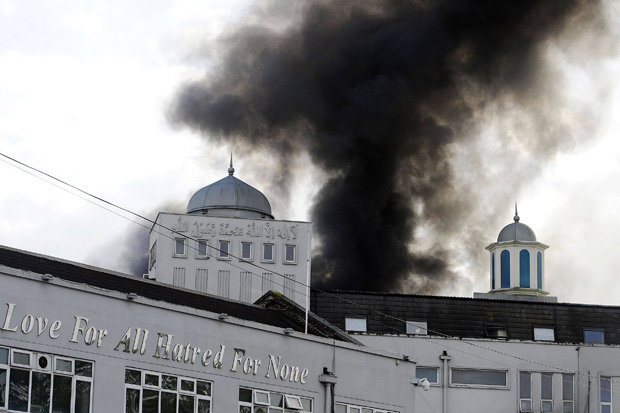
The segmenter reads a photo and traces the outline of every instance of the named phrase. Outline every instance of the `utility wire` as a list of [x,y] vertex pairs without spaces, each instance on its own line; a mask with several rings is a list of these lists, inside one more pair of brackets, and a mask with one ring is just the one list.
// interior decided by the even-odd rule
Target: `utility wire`
[[[65,181],[41,170],[0,152],[0,156],[5,158],[25,168],[27,168],[77,191],[102,203],[125,212],[148,222],[172,233],[197,242],[196,238],[186,235],[166,226],[156,222],[142,215],[97,196]],[[501,355],[502,356],[538,365],[558,371],[569,373],[574,373],[570,370],[556,367],[550,364],[529,359],[477,344],[459,337],[449,335],[428,328],[418,327],[435,335],[448,339],[457,339],[471,346]],[[305,288],[337,299],[348,303],[365,310],[383,317],[401,322],[406,323],[406,320],[400,318],[362,305],[333,293],[312,287],[300,281],[290,278],[287,279]],[[284,279],[286,276],[277,272],[254,263],[246,261],[228,252],[207,244],[208,247],[218,252],[223,253],[244,263],[277,275]],[[64,190],[107,210],[130,221],[149,229],[149,227],[126,217],[70,191]],[[585,377],[600,380],[600,376],[594,376],[586,373],[576,372]],[[478,358],[482,357],[454,348],[452,349]],[[378,321],[378,323],[393,330],[400,332],[399,330]],[[229,261],[223,261],[236,268],[243,269],[243,268],[236,266]],[[36,177],[36,175],[19,167],[19,169]],[[59,185],[54,184],[53,182],[45,181],[61,189]],[[436,344],[445,346],[442,342]],[[259,274],[251,273],[262,278]],[[613,381],[620,382],[620,380],[612,380]],[[488,361],[492,360],[484,359]]]

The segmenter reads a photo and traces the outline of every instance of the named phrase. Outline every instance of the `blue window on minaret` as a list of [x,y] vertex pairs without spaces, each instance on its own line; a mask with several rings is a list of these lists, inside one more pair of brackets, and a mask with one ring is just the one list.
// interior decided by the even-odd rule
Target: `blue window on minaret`
[[495,289],[495,258],[494,260],[495,255],[496,254],[492,253],[491,258],[491,289]]
[[520,287],[526,288],[530,288],[530,255],[528,250],[522,249],[520,252]]
[[543,289],[542,282],[542,256],[541,252],[537,252],[537,288],[542,290]]
[[501,288],[510,288],[510,254],[508,250],[503,250],[500,255],[501,271]]

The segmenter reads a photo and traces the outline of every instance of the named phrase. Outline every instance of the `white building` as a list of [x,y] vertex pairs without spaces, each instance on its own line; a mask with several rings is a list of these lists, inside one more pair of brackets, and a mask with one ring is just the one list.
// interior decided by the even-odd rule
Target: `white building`
[[261,192],[235,177],[231,159],[228,176],[197,191],[189,201],[186,214],[159,213],[150,233],[149,250],[149,270],[145,277],[161,282],[246,302],[253,302],[270,290],[280,292],[306,308],[309,299],[310,255],[312,232],[312,224],[307,222],[274,220],[269,202]]

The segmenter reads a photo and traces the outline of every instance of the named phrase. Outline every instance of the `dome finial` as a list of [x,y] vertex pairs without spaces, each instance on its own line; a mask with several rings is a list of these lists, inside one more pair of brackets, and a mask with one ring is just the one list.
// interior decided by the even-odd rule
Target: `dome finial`
[[518,215],[517,204],[515,201],[515,212],[514,221],[517,222],[521,219],[520,218]]
[[233,162],[232,153],[231,151],[230,163],[230,167],[229,165],[228,172],[231,177],[234,173]]

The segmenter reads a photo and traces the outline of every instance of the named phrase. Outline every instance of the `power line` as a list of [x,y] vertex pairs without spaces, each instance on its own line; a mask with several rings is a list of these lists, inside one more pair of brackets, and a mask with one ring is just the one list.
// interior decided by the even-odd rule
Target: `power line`
[[[36,175],[22,168],[26,168],[44,176],[109,206],[120,210],[180,236],[198,242],[196,238],[186,235],[112,202],[106,200],[41,170],[0,152],[1,156],[19,165],[18,169],[36,177]],[[293,278],[289,278],[282,274],[254,263],[246,261],[228,252],[207,243],[208,247],[218,252],[223,253],[243,263],[263,270],[289,280],[303,287],[308,291],[312,290],[318,293],[330,296],[386,318],[406,323],[404,319],[367,307],[333,293],[312,287]],[[572,371],[556,367],[547,363],[535,361],[498,350],[476,344],[468,340],[460,340],[468,345],[498,354],[502,356],[538,365],[555,370],[572,374]],[[148,229],[146,225],[130,219],[106,207],[72,192],[52,182],[43,180],[63,190],[132,222]],[[428,328],[418,327],[428,332],[446,339],[461,339],[458,337],[452,336]],[[576,372],[585,377],[599,380],[601,376],[593,376],[589,374]],[[225,260],[227,264],[239,269],[245,269]],[[453,348],[456,351],[460,351],[475,357],[482,358],[482,357]],[[264,280],[263,276],[250,271],[250,273]],[[379,323],[395,331],[395,328],[379,322]],[[172,237],[155,230],[158,233],[172,239]],[[309,294],[295,290],[306,296]],[[276,285],[284,285],[276,283]],[[441,345],[447,347],[442,343]]]

